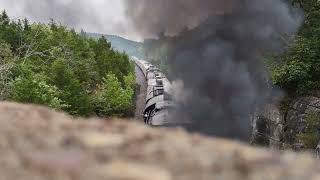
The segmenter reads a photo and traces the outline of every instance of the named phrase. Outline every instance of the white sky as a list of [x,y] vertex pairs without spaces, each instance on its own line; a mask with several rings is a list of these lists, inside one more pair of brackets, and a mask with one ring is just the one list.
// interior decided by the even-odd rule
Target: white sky
[[142,40],[143,38],[134,32],[132,24],[126,19],[124,0],[0,0],[0,10],[6,9],[10,17],[16,18],[19,17],[26,17],[32,21],[43,22],[48,22],[50,18],[74,28],[78,30],[83,29],[88,32],[95,32],[105,34],[111,34],[118,35],[135,40]]

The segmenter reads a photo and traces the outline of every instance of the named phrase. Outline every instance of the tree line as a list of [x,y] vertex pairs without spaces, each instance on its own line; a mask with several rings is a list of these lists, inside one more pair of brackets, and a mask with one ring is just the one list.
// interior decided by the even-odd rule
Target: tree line
[[52,20],[49,24],[35,23],[31,23],[26,19],[18,19],[14,20],[10,19],[4,10],[0,16],[0,98],[4,100],[45,105],[55,109],[65,111],[72,115],[81,116],[89,116],[93,115],[104,116],[126,116],[131,114],[133,110],[133,100],[135,85],[134,66],[127,55],[116,51],[111,48],[111,45],[104,36],[97,40],[89,38],[83,33],[78,33],[74,30],[66,27]]

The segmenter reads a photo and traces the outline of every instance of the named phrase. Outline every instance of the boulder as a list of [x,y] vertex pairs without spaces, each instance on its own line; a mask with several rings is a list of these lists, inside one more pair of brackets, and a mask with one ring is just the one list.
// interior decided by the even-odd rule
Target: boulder
[[205,137],[197,134],[190,134],[180,129],[159,129],[149,128],[142,124],[130,120],[112,119],[101,120],[97,119],[82,119],[72,118],[61,113],[55,112],[43,107],[2,102],[0,106],[0,179],[9,180],[86,180],[90,179],[97,180],[103,180],[107,179],[114,180],[206,180],[210,179],[233,180],[257,180],[261,179],[286,180],[313,180],[320,179],[320,169],[319,162],[312,156],[308,154],[299,154],[291,152],[282,153],[265,149],[254,148],[242,143],[222,139]]

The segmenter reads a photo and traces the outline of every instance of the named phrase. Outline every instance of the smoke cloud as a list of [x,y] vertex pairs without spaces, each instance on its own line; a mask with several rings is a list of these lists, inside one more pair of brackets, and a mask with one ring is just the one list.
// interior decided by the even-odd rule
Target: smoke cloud
[[270,91],[267,84],[269,77],[263,61],[266,54],[281,53],[284,47],[283,37],[288,37],[294,35],[301,24],[302,17],[300,12],[281,0],[127,0],[127,13],[138,31],[145,36],[156,36],[163,31],[167,35],[174,36],[170,42],[169,63],[171,72],[175,81],[179,88],[175,88],[177,108],[177,112],[172,115],[174,121],[186,122],[189,130],[211,135],[226,137],[244,140],[248,140],[250,133],[250,115],[263,101],[269,95]]

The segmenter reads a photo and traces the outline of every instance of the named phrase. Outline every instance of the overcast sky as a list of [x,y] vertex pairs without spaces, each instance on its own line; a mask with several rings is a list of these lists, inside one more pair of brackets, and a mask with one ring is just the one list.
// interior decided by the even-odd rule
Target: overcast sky
[[65,24],[78,30],[83,29],[88,32],[96,32],[106,34],[111,34],[118,35],[135,40],[142,40],[143,38],[133,31],[133,27],[126,17],[126,12],[124,2],[124,0],[0,0],[0,9],[6,9],[10,17],[16,18],[21,17],[26,17],[32,21],[43,22],[48,22],[52,18],[59,22]]

